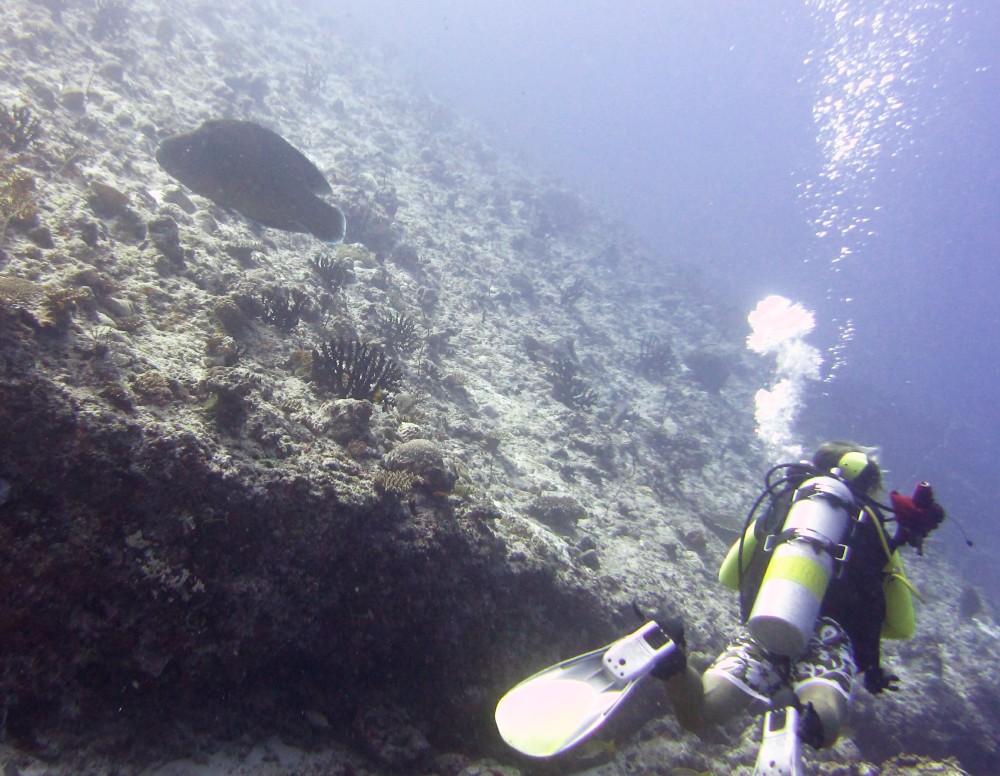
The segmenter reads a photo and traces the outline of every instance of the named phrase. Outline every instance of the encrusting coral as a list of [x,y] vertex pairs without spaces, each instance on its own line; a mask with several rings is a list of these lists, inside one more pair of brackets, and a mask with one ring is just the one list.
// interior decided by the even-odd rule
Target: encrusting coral
[[36,212],[35,189],[35,177],[24,170],[17,169],[7,163],[0,155],[0,238],[5,233],[9,225],[13,222],[29,222]]
[[396,471],[380,470],[373,478],[372,483],[374,488],[377,492],[396,496],[400,496],[410,492],[416,484],[421,481],[419,476],[407,471]]

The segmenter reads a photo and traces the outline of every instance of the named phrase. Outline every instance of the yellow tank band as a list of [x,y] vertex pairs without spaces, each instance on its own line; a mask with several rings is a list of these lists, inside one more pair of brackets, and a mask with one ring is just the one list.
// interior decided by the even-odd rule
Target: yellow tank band
[[823,598],[829,583],[829,577],[822,565],[818,561],[805,557],[780,554],[776,553],[771,560],[764,578],[763,585],[772,580],[787,580],[801,585],[810,591],[820,602]]

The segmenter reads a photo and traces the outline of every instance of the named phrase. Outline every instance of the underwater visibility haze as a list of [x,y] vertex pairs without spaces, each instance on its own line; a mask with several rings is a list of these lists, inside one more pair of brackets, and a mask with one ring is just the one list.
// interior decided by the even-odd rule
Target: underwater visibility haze
[[823,352],[822,382],[807,385],[793,439],[807,445],[834,434],[883,447],[884,462],[900,480],[935,477],[953,512],[980,548],[970,552],[954,525],[937,537],[978,582],[1000,592],[1000,567],[987,548],[1000,539],[988,485],[1000,480],[1000,410],[993,396],[1000,379],[1000,170],[1000,53],[1000,7],[984,0],[804,0],[787,3],[716,0],[701,2],[547,2],[463,3],[440,0],[415,6],[384,0],[345,12],[332,2],[312,4],[382,41],[386,51],[441,99],[479,118],[499,142],[575,185],[607,213],[642,234],[652,252],[696,265],[748,312],[767,294],[782,294],[816,313],[816,326],[809,340]]
[[991,0],[423,0],[256,0],[241,5],[191,0],[5,0],[0,36],[0,768],[7,774],[349,774],[732,773],[751,767],[762,739],[759,716],[699,738],[649,681],[592,740],[541,766],[505,746],[502,729],[533,737],[553,698],[532,683],[495,725],[498,700],[538,670],[621,638],[642,611],[683,614],[693,664],[725,647],[741,604],[718,577],[770,465],[800,458],[831,437],[879,446],[885,481],[919,517],[917,481],[927,479],[949,516],[906,570],[924,594],[913,639],[882,644],[885,669],[898,674],[903,691],[856,697],[849,734],[807,759],[816,772],[908,772],[909,764],[1000,773],[998,524],[991,490],[999,480],[1000,371],[999,5]]

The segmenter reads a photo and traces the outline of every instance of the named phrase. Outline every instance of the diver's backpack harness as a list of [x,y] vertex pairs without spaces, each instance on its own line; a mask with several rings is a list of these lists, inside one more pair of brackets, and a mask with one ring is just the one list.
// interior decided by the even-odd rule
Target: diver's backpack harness
[[[894,511],[855,489],[838,468],[825,472],[808,461],[775,465],[765,474],[765,488],[749,510],[736,555],[741,614],[756,639],[772,652],[793,657],[805,649],[831,579],[839,578],[849,562],[853,546],[864,523],[871,519],[890,562],[897,543],[885,536],[884,523],[889,522],[883,513]],[[745,544],[752,531],[757,547],[747,548]],[[767,511],[759,515],[766,502]]]
[[[787,520],[779,533],[769,535],[766,539],[764,547],[765,552],[771,552],[779,545],[797,538],[815,546],[817,550],[823,550],[840,562],[845,562],[851,553],[848,545],[836,543],[809,525],[789,527]],[[828,500],[832,505],[849,511],[855,506],[853,497],[849,491],[845,494],[842,482],[828,476],[813,478],[805,482],[794,491],[792,498],[793,505],[801,501],[817,498]],[[863,517],[861,512],[854,518],[860,521]]]
[[[783,507],[779,507],[779,501],[807,478],[821,473],[818,468],[807,462],[784,463],[773,466],[765,474],[765,488],[759,495],[748,512],[738,544],[738,550],[736,555],[741,617],[746,622],[753,602],[747,600],[748,587],[746,579],[750,570],[745,563],[746,555],[746,540],[752,525],[755,536],[758,540],[753,552],[752,563],[761,557],[760,547],[769,534],[779,532],[783,526],[787,512]],[[768,507],[766,513],[758,519],[758,514],[766,501]],[[759,587],[759,578],[753,586],[754,594]],[[774,479],[778,473],[782,474],[781,478]],[[764,575],[761,568],[759,576]]]
[[[945,512],[934,499],[930,485],[925,482],[917,483],[912,499],[893,491],[891,506],[880,503],[865,493],[857,491],[839,469],[823,471],[808,461],[775,465],[765,474],[765,487],[750,509],[738,545],[737,568],[741,615],[747,624],[752,618],[763,586],[776,556],[787,555],[781,548],[789,544],[797,545],[799,561],[787,558],[779,564],[776,578],[789,572],[815,594],[820,601],[830,580],[840,576],[850,561],[851,551],[863,525],[870,520],[886,557],[884,576],[899,579],[920,601],[925,600],[906,577],[894,553],[900,546],[911,545],[921,552],[923,539],[943,521]],[[748,565],[746,541],[752,527],[756,546],[751,549]],[[791,655],[799,639],[793,639],[794,643],[771,651]],[[888,523],[896,523],[895,536],[886,535]],[[802,552],[806,546],[812,546],[817,557]],[[757,518],[765,501],[768,505],[766,513]],[[813,517],[822,518],[818,525],[809,523]],[[766,635],[761,644],[770,649]],[[802,617],[802,630],[808,617]],[[829,565],[820,555],[832,560]],[[850,519],[842,524],[843,515]]]
[[810,477],[796,488],[780,530],[766,536],[762,547],[767,563],[746,624],[755,639],[771,653],[794,657],[804,652],[813,632],[828,587],[832,578],[839,573],[850,556],[849,540],[854,532],[853,525],[864,519],[866,513],[858,507],[850,486],[834,473]]

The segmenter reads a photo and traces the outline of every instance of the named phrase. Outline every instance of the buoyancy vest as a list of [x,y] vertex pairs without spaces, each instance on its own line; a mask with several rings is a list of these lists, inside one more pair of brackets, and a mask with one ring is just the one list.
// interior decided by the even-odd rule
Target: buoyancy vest
[[885,578],[883,585],[886,602],[886,616],[881,633],[882,637],[891,640],[911,640],[915,634],[916,626],[916,616],[913,598],[914,594],[912,588],[906,580],[903,562],[898,550],[895,550],[883,570]]

